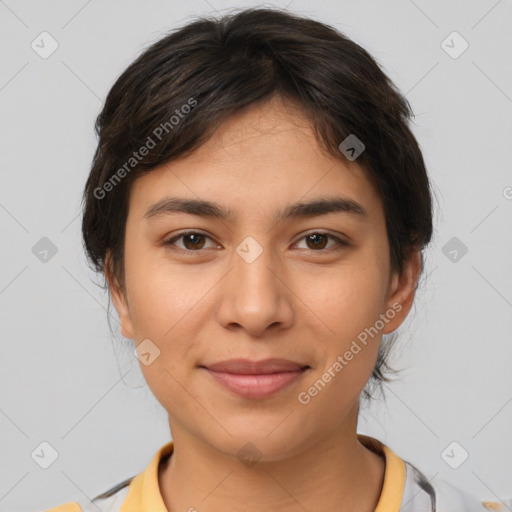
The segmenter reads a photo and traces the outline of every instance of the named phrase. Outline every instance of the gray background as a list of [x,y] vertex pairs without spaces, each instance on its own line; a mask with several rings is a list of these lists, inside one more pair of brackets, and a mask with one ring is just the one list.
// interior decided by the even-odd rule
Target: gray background
[[[85,262],[80,239],[80,198],[95,146],[93,123],[114,80],[142,49],[169,30],[191,20],[193,16],[256,4],[216,0],[174,1],[98,1],[22,2],[0,0],[0,114],[1,122],[0,255],[1,374],[0,401],[0,510],[17,512],[42,509],[79,498],[92,497],[144,469],[158,448],[170,439],[165,412],[143,383],[136,359],[112,322],[117,338],[111,339],[106,319],[107,300]],[[441,477],[485,500],[512,497],[512,342],[512,153],[510,139],[512,114],[512,4],[511,0],[459,1],[291,1],[288,9],[334,25],[371,52],[410,101],[416,114],[415,129],[438,195],[435,238],[427,254],[426,280],[417,296],[416,305],[402,328],[393,363],[405,369],[401,380],[386,387],[387,403],[380,401],[363,411],[359,431],[377,437],[436,481]],[[39,466],[51,461],[36,458],[44,441],[50,444],[59,456],[47,470]],[[51,39],[39,35],[46,30],[59,45],[56,51],[45,59],[30,46],[34,40],[39,52],[51,50]],[[46,236],[58,251],[43,255]],[[470,45],[460,56],[465,41]]]

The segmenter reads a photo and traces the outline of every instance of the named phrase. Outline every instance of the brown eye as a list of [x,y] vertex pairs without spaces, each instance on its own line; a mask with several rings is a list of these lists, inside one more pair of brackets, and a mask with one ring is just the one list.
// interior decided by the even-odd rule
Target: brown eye
[[306,238],[309,248],[316,249],[322,249],[326,246],[328,238],[328,236],[324,234],[321,234],[316,233],[308,235],[304,238]]
[[[305,240],[306,244],[306,249],[318,252],[329,252],[332,250],[338,250],[348,246],[349,244],[338,237],[333,235],[329,233],[318,232],[314,232],[309,234],[302,237],[301,241]],[[328,247],[327,246],[330,240],[334,241],[334,244]]]
[[[211,241],[210,237],[198,232],[190,231],[178,235],[173,237],[165,242],[165,244],[186,252],[192,253],[193,252],[198,252],[205,247],[207,240]],[[213,243],[213,247],[219,248],[219,246]],[[181,240],[181,244],[176,243]]]
[[195,233],[191,233],[189,234],[183,235],[183,240],[185,248],[190,250],[199,249],[203,248],[204,242],[204,235],[199,234]]

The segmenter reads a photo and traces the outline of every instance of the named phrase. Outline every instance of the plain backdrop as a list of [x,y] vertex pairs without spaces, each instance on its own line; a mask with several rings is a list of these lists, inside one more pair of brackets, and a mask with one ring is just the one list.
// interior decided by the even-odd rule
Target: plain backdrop
[[[261,3],[214,0],[166,1],[0,1],[0,222],[1,232],[0,265],[1,377],[0,398],[0,511],[40,510],[86,496],[91,498],[144,469],[158,448],[170,439],[166,414],[145,385],[129,342],[120,336],[112,307],[114,339],[107,325],[107,299],[85,261],[80,238],[80,199],[95,147],[94,121],[114,80],[143,49],[169,31],[201,15],[215,14],[250,5],[286,6],[286,2]],[[291,0],[287,9],[333,25],[367,49],[406,95],[416,116],[413,130],[420,142],[437,197],[434,240],[426,255],[425,276],[395,350],[393,363],[404,370],[399,380],[385,387],[387,400],[378,400],[362,412],[359,431],[376,437],[419,468],[431,479],[445,479],[484,500],[512,497],[512,189],[512,71],[512,4],[511,0],[453,1],[398,0],[382,1]]]

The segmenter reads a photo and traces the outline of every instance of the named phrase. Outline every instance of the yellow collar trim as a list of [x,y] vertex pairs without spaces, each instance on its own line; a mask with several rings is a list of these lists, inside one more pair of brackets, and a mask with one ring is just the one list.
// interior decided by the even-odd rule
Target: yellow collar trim
[[360,434],[357,434],[358,439],[362,444],[376,453],[384,455],[386,464],[383,486],[379,500],[374,512],[399,512],[401,505],[405,483],[406,473],[405,462],[399,457],[389,448],[379,441],[371,437]]

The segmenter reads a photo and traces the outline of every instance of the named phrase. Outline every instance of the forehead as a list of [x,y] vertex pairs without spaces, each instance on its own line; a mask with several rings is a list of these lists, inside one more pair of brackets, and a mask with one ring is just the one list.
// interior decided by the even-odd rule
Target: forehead
[[322,197],[342,197],[361,205],[370,217],[382,216],[382,207],[380,198],[365,170],[355,162],[344,161],[326,153],[319,145],[306,115],[297,105],[272,100],[263,104],[252,105],[229,118],[219,126],[207,142],[193,152],[183,157],[161,165],[135,180],[130,191],[130,211],[136,210],[137,217],[142,218],[151,207],[169,196],[200,200],[211,200],[229,210],[233,220],[239,213],[253,216],[267,213],[282,217],[286,207],[293,203],[309,201]]

